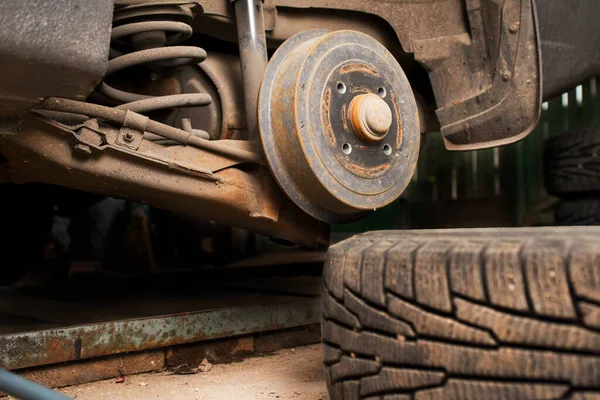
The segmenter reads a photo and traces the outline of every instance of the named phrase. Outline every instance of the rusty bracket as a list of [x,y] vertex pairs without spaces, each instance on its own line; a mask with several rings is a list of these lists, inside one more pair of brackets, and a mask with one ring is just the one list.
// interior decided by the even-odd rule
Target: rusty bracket
[[[107,126],[101,126],[96,119],[91,119],[87,121],[75,131],[65,126],[58,124],[60,129],[69,133],[79,142],[74,148],[81,154],[91,155],[91,148],[101,152],[107,149],[107,148],[155,163],[188,174],[219,182],[222,179],[210,169],[166,157],[160,157],[148,154],[143,149],[139,150],[143,140],[143,130],[140,129],[140,120],[145,126],[144,118],[147,122],[148,117],[144,117],[134,122],[126,120],[122,127],[119,131]],[[131,128],[132,124],[136,128]]]
[[263,16],[265,28],[265,31],[269,32],[274,31],[276,27],[277,15],[277,9],[274,0],[264,0],[263,10]]
[[138,150],[141,144],[146,127],[149,118],[140,114],[134,113],[130,111],[127,111],[125,119],[117,137],[116,144],[126,147],[133,150]]
[[[73,135],[78,142],[79,142],[80,148],[86,148],[82,146],[87,146],[89,150],[92,148],[96,150],[100,151],[104,150],[107,146],[107,142],[106,137],[103,132],[99,131],[98,128],[97,120],[88,120],[85,124],[80,127],[75,131],[68,129],[62,129]],[[87,152],[91,155],[91,150]]]

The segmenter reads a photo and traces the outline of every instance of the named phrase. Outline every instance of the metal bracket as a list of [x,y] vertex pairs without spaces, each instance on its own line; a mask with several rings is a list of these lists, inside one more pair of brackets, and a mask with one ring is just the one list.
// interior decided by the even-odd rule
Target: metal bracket
[[141,144],[146,127],[149,118],[147,117],[133,112],[127,111],[125,119],[116,140],[116,144],[135,150],[139,149]]
[[191,175],[197,176],[218,182],[222,179],[210,169],[166,157],[159,157],[138,151],[143,138],[143,132],[136,128],[142,127],[141,123],[145,125],[144,119],[147,120],[147,117],[126,120],[123,127],[119,131],[109,128],[100,128],[97,120],[91,118],[78,128],[76,132],[69,130],[78,142],[75,148],[81,155],[91,155],[91,149],[102,151],[110,149],[152,162]]
[[97,120],[93,119],[87,121],[82,125],[80,127],[76,127],[76,131],[70,131],[78,142],[89,147],[99,151],[103,150],[107,147],[108,143],[107,139],[105,134],[99,130]]

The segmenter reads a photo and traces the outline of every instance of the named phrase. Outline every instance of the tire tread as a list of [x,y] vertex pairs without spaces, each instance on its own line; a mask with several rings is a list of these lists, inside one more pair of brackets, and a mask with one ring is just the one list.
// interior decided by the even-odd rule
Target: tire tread
[[395,400],[414,399],[552,399],[556,398],[585,399],[600,399],[600,248],[597,244],[600,228],[541,228],[527,229],[379,232],[364,234],[333,246],[326,262],[324,299],[324,318],[322,332],[325,345],[325,362],[332,400],[365,399]]

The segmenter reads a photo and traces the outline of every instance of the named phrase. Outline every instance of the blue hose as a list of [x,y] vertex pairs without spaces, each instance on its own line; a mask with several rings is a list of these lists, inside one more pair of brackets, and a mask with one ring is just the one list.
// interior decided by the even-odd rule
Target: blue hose
[[4,370],[0,369],[0,391],[22,400],[72,400],[71,398],[30,381]]

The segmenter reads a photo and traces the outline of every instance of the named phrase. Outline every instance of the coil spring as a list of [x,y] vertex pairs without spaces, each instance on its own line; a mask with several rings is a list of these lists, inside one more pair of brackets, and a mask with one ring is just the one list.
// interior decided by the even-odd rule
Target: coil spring
[[[100,93],[122,104],[116,108],[143,113],[169,108],[206,106],[212,103],[211,95],[204,93],[193,93],[158,96],[143,95],[115,88],[106,82],[106,78],[117,72],[139,65],[146,64],[154,68],[172,67],[186,65],[195,65],[205,60],[208,55],[204,49],[197,47],[176,45],[190,38],[193,32],[190,24],[195,17],[190,8],[197,3],[146,4],[128,5],[115,10],[111,38],[110,58],[104,80],[99,87]],[[208,134],[203,131],[193,130],[196,135],[208,138]],[[184,121],[184,129],[190,130],[189,121]]]

